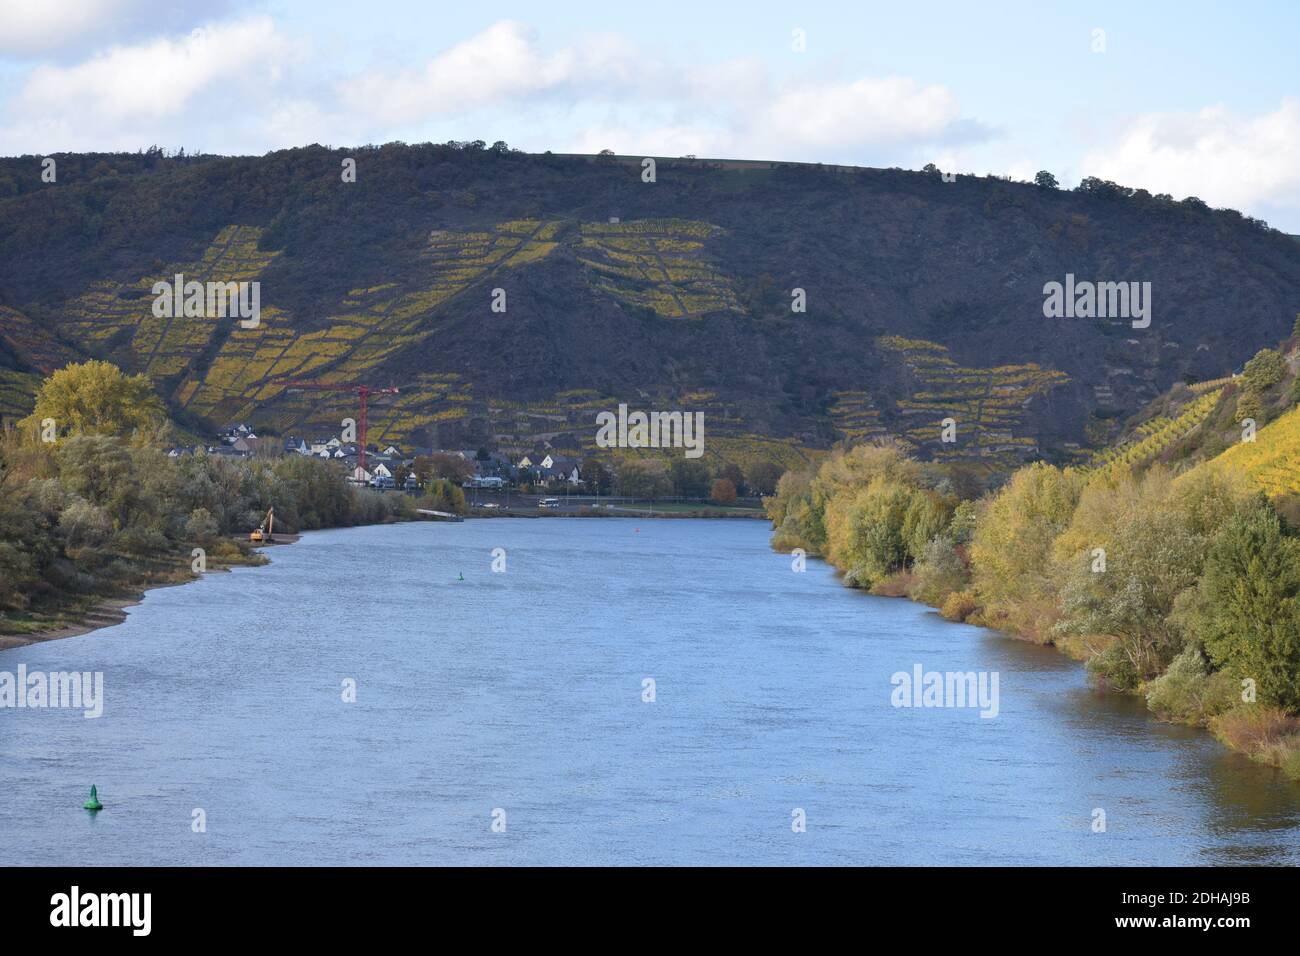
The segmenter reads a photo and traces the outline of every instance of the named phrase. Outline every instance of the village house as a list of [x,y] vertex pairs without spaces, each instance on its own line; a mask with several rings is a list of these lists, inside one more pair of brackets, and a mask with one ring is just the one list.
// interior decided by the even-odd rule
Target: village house
[[257,437],[250,426],[240,423],[231,425],[219,433],[219,436],[225,444],[232,444],[241,438]]
[[241,458],[248,457],[248,452],[238,450],[232,445],[223,444],[215,446],[208,446],[205,451],[211,455],[230,458]]
[[326,437],[313,439],[309,446],[309,451],[311,455],[328,458],[332,457],[335,450],[342,446],[342,441],[337,437]]
[[576,485],[581,481],[579,464],[576,460],[561,456],[554,456],[548,452],[534,468],[543,481],[549,483],[560,481]]
[[466,462],[472,469],[472,476],[492,476],[507,472],[511,467],[510,460],[498,454],[489,454],[487,460],[478,460],[478,449],[432,449],[426,452],[420,452],[421,456],[444,455],[458,458]]
[[521,471],[525,470],[544,483],[557,483],[561,482],[575,485],[581,482],[580,467],[576,460],[547,452],[538,458],[534,455],[525,455],[520,458],[515,467]]

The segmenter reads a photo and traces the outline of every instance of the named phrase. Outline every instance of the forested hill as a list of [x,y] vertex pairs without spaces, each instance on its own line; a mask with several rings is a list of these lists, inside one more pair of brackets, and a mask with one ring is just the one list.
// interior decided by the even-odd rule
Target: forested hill
[[[373,409],[371,437],[401,443],[590,451],[596,411],[617,407],[704,411],[707,455],[738,461],[789,456],[839,440],[894,435],[923,457],[948,457],[1001,467],[1039,454],[1062,461],[1117,434],[1119,422],[1178,382],[1218,378],[1289,333],[1300,306],[1300,243],[1234,212],[1088,180],[1077,190],[940,173],[659,158],[650,183],[641,157],[530,155],[480,144],[397,146],[347,150],[310,147],[245,158],[142,154],[56,155],[56,181],[43,183],[40,156],[0,160],[0,414],[26,413],[38,375],[73,359],[96,356],[152,377],[177,419],[198,430],[244,420],[282,435],[336,427],[352,406],[285,387],[298,378],[400,387],[401,393]],[[152,285],[178,273],[189,279],[260,282],[261,325],[249,330],[228,319],[154,317]],[[1128,318],[1044,318],[1044,285],[1068,274],[1086,282],[1151,282],[1151,324],[1136,330]],[[956,422],[956,442],[940,441],[945,418]],[[344,160],[355,160],[355,182],[343,181]],[[807,311],[792,311],[802,289]]]

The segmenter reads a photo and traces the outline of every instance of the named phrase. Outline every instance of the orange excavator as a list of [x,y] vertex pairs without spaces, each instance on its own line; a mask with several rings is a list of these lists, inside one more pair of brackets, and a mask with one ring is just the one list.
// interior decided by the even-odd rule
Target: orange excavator
[[274,543],[273,529],[274,517],[274,509],[270,508],[258,528],[251,532],[249,536],[250,541],[256,543]]

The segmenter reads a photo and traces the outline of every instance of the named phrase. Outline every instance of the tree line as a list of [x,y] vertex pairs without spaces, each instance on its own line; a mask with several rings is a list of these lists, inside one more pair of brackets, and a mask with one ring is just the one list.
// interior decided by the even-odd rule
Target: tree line
[[295,454],[277,459],[235,459],[202,453],[169,457],[164,449],[177,443],[160,401],[145,376],[127,376],[110,363],[93,361],[60,369],[43,382],[32,415],[0,433],[0,628],[15,624],[15,616],[54,609],[73,600],[118,594],[190,567],[193,548],[203,548],[209,561],[231,563],[251,558],[244,537],[274,507],[276,531],[292,532],[412,518],[416,507],[464,512],[464,495],[451,482],[433,481],[426,499],[384,494],[352,485],[340,469],[328,462]]
[[1151,711],[1166,719],[1208,726],[1224,741],[1300,778],[1300,536],[1268,498],[1234,477],[1203,468],[1177,476],[1159,465],[1138,474],[1129,469],[1090,474],[1039,462],[1016,471],[1002,487],[977,500],[959,499],[940,468],[911,460],[896,447],[863,445],[834,453],[816,468],[785,474],[765,506],[774,527],[773,548],[818,554],[843,572],[845,583],[881,594],[907,596],[938,608],[946,618],[995,628],[1038,643],[1052,644],[1083,660],[1096,679],[1109,688],[1143,695]]

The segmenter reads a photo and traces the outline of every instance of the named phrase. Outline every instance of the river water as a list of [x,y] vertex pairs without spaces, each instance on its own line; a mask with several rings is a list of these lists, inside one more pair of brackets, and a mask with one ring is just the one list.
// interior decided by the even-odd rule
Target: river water
[[[0,864],[1211,864],[1300,862],[1300,786],[1221,747],[1207,734],[1150,720],[1139,702],[1092,691],[1079,663],[978,628],[947,623],[921,605],[851,592],[817,560],[800,573],[767,546],[768,526],[758,521],[495,519],[452,524],[421,523],[320,532],[271,551],[272,565],[210,574],[194,584],[152,591],[123,624],[73,639],[0,652],[0,671],[102,671],[105,712],[96,720],[70,709],[0,709]],[[891,675],[924,670],[998,674],[997,717],[971,707],[895,707]],[[93,782],[106,809],[95,816],[80,809]],[[504,549],[505,571],[491,571],[496,548]]]

